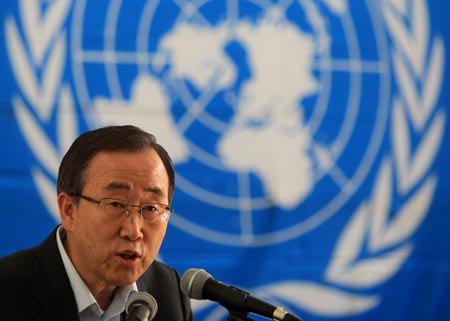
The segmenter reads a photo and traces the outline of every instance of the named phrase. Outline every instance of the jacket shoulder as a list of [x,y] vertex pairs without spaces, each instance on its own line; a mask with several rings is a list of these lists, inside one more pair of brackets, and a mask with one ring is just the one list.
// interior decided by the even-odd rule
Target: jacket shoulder
[[159,261],[154,261],[150,267],[137,282],[139,290],[148,292],[155,298],[158,304],[158,311],[154,321],[164,320],[173,320],[186,321],[193,320],[192,312],[189,298],[180,290],[180,276],[177,270]]
[[35,267],[37,263],[37,257],[35,249],[26,249],[28,250],[23,250],[2,258],[0,258],[0,288],[4,289],[15,288],[29,284]]

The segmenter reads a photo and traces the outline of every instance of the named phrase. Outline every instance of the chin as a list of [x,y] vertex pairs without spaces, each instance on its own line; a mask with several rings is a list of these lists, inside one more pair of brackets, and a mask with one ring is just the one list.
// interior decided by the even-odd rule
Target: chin
[[114,284],[117,286],[126,286],[131,284],[135,282],[136,282],[139,277],[134,277],[136,278],[122,278],[115,280]]
[[132,273],[123,273],[120,275],[116,275],[116,276],[111,279],[113,279],[113,283],[117,285],[118,286],[124,286],[129,285],[137,281],[138,278],[144,273],[139,273],[136,272]]

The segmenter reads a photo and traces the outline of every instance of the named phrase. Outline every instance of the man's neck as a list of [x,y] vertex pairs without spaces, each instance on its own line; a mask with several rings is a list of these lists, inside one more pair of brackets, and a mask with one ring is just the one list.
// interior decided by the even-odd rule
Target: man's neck
[[103,311],[106,311],[110,304],[111,304],[116,288],[112,290],[109,288],[103,290],[96,293],[95,293],[90,289],[100,307]]
[[[82,278],[89,290],[96,300],[98,304],[103,311],[106,311],[113,299],[117,286],[105,285],[96,285],[96,283],[91,280],[86,279],[80,272],[79,274],[81,278]],[[68,245],[67,239],[63,240],[63,245],[70,258],[70,249]]]

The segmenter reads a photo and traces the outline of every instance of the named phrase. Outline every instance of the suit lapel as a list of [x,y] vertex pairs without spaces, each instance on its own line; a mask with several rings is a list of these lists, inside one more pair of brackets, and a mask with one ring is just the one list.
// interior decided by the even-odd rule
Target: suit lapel
[[79,321],[78,311],[74,295],[59,252],[56,241],[56,228],[45,241],[37,249],[40,259],[36,267],[30,291],[31,296],[33,297],[43,305],[42,311],[36,321],[56,321],[60,320],[71,321]]
[[65,297],[57,295],[45,305],[38,317],[35,321],[58,321],[62,320],[69,321],[79,321],[79,317],[78,312],[76,305],[71,303],[68,296]]
[[138,291],[147,292],[148,289],[147,288],[145,285],[145,284],[141,278],[137,280],[136,283]]

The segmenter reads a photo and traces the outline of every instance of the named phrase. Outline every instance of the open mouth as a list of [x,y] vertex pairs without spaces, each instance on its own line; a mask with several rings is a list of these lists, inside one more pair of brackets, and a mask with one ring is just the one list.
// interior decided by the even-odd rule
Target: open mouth
[[137,258],[137,255],[134,253],[121,253],[120,256],[125,259],[128,260],[133,260]]

